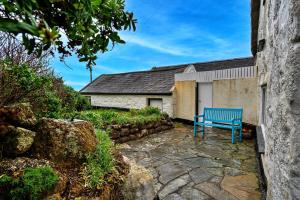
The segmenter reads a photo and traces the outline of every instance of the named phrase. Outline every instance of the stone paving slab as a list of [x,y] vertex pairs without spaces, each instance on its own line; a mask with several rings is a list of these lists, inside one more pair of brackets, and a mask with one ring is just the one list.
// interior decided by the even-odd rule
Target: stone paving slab
[[255,145],[253,140],[245,140],[241,143],[231,144],[231,131],[212,128],[207,128],[204,140],[193,137],[193,128],[190,126],[184,126],[161,133],[150,135],[138,140],[128,142],[120,147],[122,154],[148,169],[153,174],[155,185],[155,191],[157,192],[159,199],[166,200],[196,200],[213,199],[222,200],[226,199],[231,200],[256,200],[260,199],[259,184],[257,176],[257,165],[255,149]]

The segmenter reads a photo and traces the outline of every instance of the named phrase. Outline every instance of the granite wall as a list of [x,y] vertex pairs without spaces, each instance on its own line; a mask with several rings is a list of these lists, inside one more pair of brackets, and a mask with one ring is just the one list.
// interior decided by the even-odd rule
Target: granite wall
[[[259,52],[257,54],[257,65],[259,70],[258,74],[259,80],[258,88],[260,104],[259,119],[265,139],[265,153],[263,162],[268,182],[268,186],[267,199],[300,199],[300,0],[267,0],[265,1],[260,1],[260,13],[258,34]],[[262,118],[262,87],[266,87],[265,123]]]
[[106,127],[110,135],[111,139],[118,143],[122,143],[133,140],[141,138],[148,135],[157,133],[168,130],[174,128],[174,127],[173,123],[169,117],[165,117],[160,120],[153,122],[146,123],[141,125],[132,124],[114,125],[110,125]]

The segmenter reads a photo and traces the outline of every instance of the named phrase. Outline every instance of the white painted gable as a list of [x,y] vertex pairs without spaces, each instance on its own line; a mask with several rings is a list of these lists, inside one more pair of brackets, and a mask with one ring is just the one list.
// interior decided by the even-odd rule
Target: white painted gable
[[192,73],[196,72],[196,70],[194,66],[195,65],[188,65],[188,66],[184,71],[183,73]]

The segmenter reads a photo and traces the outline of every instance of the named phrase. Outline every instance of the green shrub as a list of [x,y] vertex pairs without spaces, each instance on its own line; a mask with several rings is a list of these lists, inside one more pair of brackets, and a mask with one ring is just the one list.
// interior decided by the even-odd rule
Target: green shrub
[[101,118],[103,122],[107,123],[111,123],[114,119],[118,117],[118,114],[113,110],[104,110],[101,114]]
[[76,113],[78,114],[71,114],[77,118],[84,120],[90,121],[95,127],[95,128],[102,129],[106,127],[106,125],[113,124],[137,124],[141,125],[146,123],[160,120],[164,115],[158,108],[149,107],[139,110],[135,109],[131,109],[129,112],[125,111],[120,111],[113,109],[104,109],[90,110],[79,112]]
[[160,115],[161,113],[161,111],[157,108],[149,106],[144,108],[143,108],[139,110],[139,114],[147,116],[148,115],[157,114],[155,115]]
[[51,167],[47,166],[46,167],[28,168],[24,170],[23,176],[16,179],[6,175],[2,175],[0,178],[0,187],[6,186],[4,187],[9,190],[5,194],[11,199],[27,199],[36,200],[41,198],[41,194],[53,188],[59,179],[58,175],[54,171]]
[[90,108],[90,104],[86,98],[72,88],[64,85],[63,80],[52,75],[39,75],[29,66],[24,64],[20,65],[15,65],[8,61],[0,61],[0,92],[0,106],[23,102],[29,102],[32,106],[35,113],[39,117],[61,118],[64,113],[86,110]]
[[87,155],[86,163],[85,164],[86,168],[85,169],[84,174],[87,180],[88,185],[92,188],[96,188],[101,186],[103,183],[105,174],[109,173],[113,169],[114,165],[114,161],[112,152],[113,148],[113,144],[107,133],[103,131],[99,130],[97,130],[97,138],[99,142],[99,143],[96,148],[95,152],[92,153]]
[[0,187],[6,186],[11,184],[13,180],[13,178],[5,174],[4,174],[0,176]]

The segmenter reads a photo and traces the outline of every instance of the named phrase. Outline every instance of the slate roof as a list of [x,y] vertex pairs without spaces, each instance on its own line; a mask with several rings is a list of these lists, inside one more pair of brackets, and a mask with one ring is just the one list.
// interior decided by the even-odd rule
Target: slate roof
[[171,66],[159,67],[153,67],[151,70],[125,73],[115,74],[105,74],[101,75],[97,78],[91,83],[84,87],[80,92],[83,94],[168,94],[172,94],[171,89],[173,87],[175,80],[175,74],[183,72],[187,66],[192,65],[195,67],[196,71],[209,71],[225,69],[241,67],[254,66],[254,58],[240,58],[236,59],[208,62],[187,64]]

